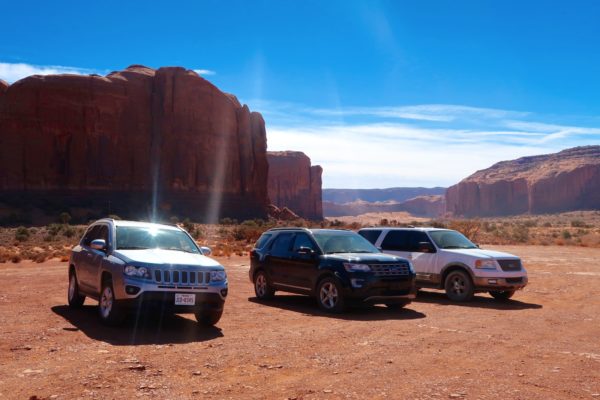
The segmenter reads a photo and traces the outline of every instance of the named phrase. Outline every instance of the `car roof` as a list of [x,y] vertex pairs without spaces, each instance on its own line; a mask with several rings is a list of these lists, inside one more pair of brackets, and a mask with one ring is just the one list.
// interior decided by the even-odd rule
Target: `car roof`
[[314,229],[299,227],[279,227],[277,228],[273,228],[268,230],[267,232],[288,231],[301,231],[311,233],[328,233],[343,232],[345,233],[352,232],[351,230],[343,229],[326,229],[320,228]]
[[389,230],[391,231],[396,230],[417,231],[438,231],[451,230],[449,229],[444,228],[426,227],[369,227],[367,228],[361,228],[360,231],[375,230]]
[[101,219],[95,222],[108,222],[113,224],[118,227],[121,226],[137,227],[144,228],[156,228],[172,230],[182,230],[178,226],[165,224],[156,223],[140,221],[122,220],[109,219]]

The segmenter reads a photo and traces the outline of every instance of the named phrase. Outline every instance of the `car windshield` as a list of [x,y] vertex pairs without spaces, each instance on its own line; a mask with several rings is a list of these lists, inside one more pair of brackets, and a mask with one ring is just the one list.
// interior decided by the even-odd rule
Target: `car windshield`
[[163,229],[156,227],[118,226],[116,229],[116,246],[117,250],[133,250],[156,249],[162,249],[180,251],[199,254],[200,252],[197,246],[186,233],[180,230],[168,229]]
[[335,231],[318,231],[313,233],[313,235],[319,246],[323,251],[324,254],[346,253],[379,253],[379,250],[361,236],[353,232]]
[[473,249],[478,247],[462,234],[456,231],[448,230],[441,230],[437,231],[432,231],[428,233],[438,247],[444,249]]

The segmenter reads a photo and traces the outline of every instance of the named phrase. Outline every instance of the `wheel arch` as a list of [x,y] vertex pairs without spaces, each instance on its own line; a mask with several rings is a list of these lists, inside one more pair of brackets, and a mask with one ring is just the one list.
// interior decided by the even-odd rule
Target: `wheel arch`
[[446,279],[449,273],[458,270],[466,272],[471,279],[472,283],[474,280],[474,275],[470,268],[466,264],[458,262],[454,262],[448,264],[442,268],[440,286],[444,287]]

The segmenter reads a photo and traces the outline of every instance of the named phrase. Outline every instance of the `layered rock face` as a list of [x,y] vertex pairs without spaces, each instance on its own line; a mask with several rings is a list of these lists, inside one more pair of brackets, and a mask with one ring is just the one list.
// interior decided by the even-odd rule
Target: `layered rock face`
[[10,203],[21,199],[32,200],[34,206],[43,206],[45,202],[58,203],[64,209],[68,207],[87,207],[137,217],[152,214],[157,210],[166,215],[188,216],[203,220],[216,220],[221,217],[250,218],[266,216],[268,203],[267,182],[266,131],[262,116],[241,105],[234,96],[226,94],[192,71],[177,67],[154,69],[135,65],[119,72],[113,72],[105,77],[65,75],[28,77],[9,86],[0,84],[0,201]]
[[269,173],[268,182],[268,191],[271,202],[278,207],[287,207],[300,216],[307,219],[318,220],[323,219],[322,202],[322,168],[318,166],[311,166],[310,158],[301,152],[286,151],[282,152],[268,152]]
[[586,146],[569,149],[553,154],[521,158],[516,160],[500,162],[487,169],[479,171],[448,189],[446,193],[446,205],[447,211],[457,216],[495,216],[528,213],[538,214],[560,212],[573,210],[600,209],[600,146]]

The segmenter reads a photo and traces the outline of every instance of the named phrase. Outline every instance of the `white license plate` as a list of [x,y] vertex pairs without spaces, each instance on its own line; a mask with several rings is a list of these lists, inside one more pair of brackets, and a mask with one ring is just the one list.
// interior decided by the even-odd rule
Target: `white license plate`
[[175,305],[182,305],[191,306],[195,305],[195,294],[190,294],[176,293],[175,296]]

